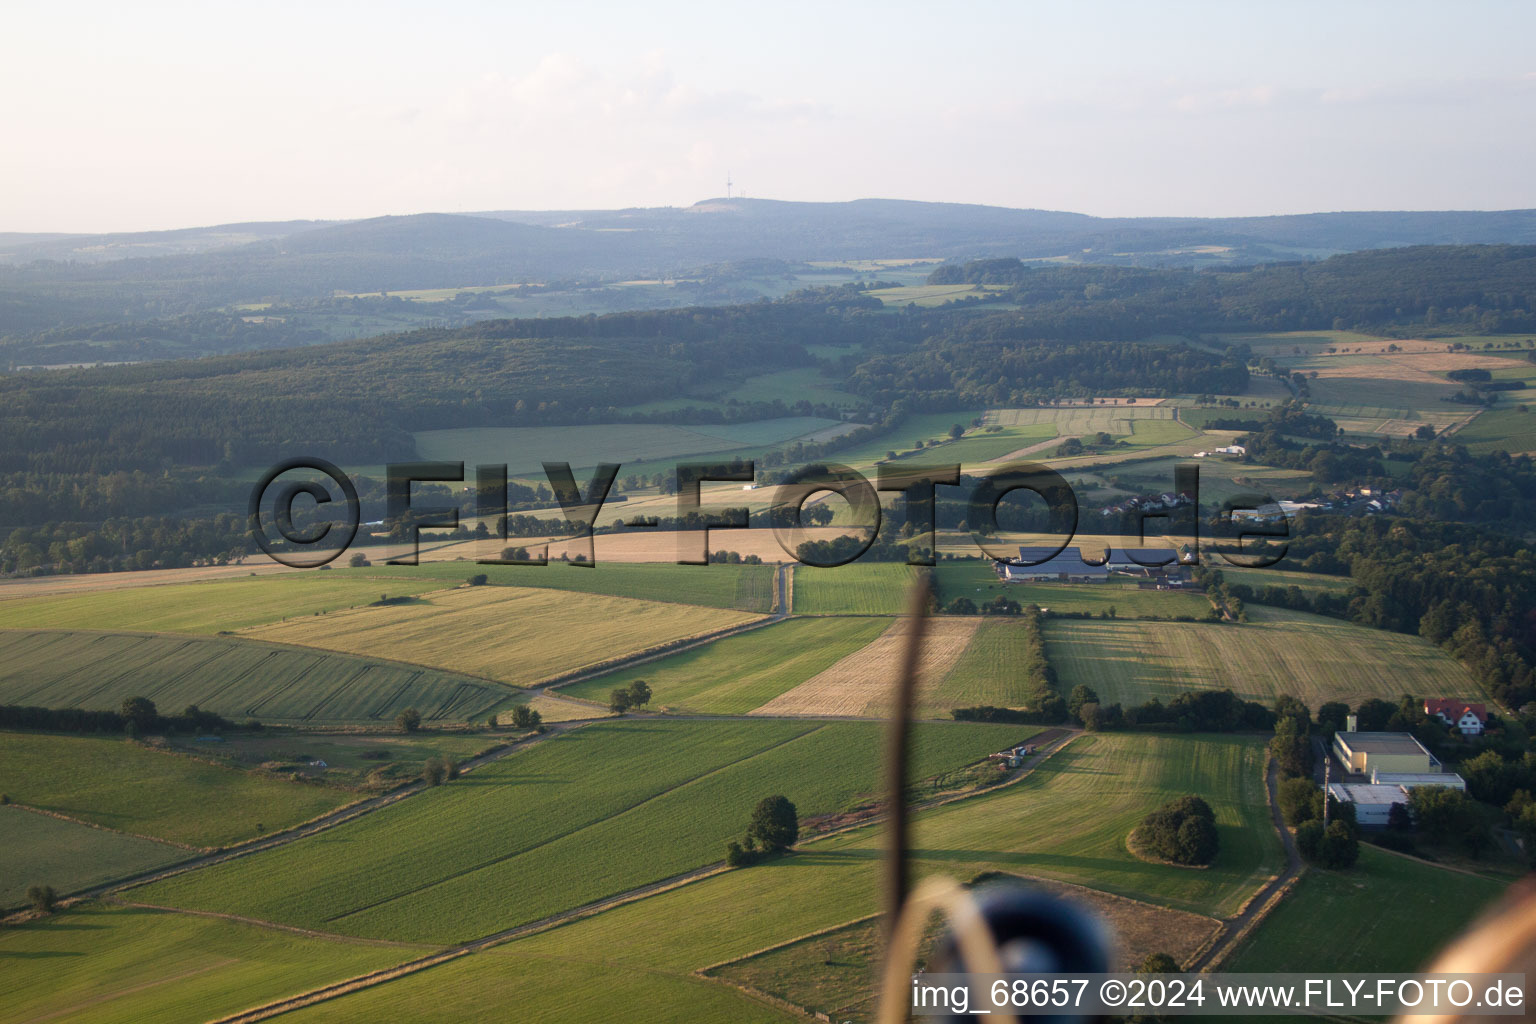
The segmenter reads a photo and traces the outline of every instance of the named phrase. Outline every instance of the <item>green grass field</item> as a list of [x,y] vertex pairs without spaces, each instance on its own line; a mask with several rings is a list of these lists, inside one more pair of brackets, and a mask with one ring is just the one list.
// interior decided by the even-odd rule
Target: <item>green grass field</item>
[[[438,586],[464,583],[472,575],[485,573],[490,584],[560,590],[766,613],[772,610],[775,569],[770,565],[714,564],[702,566],[661,563],[627,563],[605,562],[584,568],[558,563],[545,566],[505,566],[452,562],[425,562],[416,566],[383,566],[338,571],[345,578],[359,575],[372,579],[436,581]],[[394,583],[383,589],[395,590]]]
[[[1118,467],[1105,467],[1104,474],[1122,488],[1132,492],[1161,492],[1174,487],[1176,465],[1193,462],[1199,466],[1200,499],[1204,504],[1244,494],[1256,493],[1274,498],[1291,498],[1310,489],[1312,482],[1310,473],[1231,461],[1222,455],[1200,459],[1181,457],[1160,458]],[[1114,503],[1109,500],[1095,501],[1092,508]]]
[[918,451],[904,452],[896,461],[910,461],[923,464],[960,464],[965,468],[1001,459],[1017,451],[1057,437],[1054,425],[1047,423],[1006,427],[982,428],[969,427],[968,421],[961,421],[967,428],[967,433],[957,440],[944,440]]
[[1221,967],[1226,972],[1409,972],[1420,970],[1485,907],[1504,891],[1506,883],[1421,863],[1362,844],[1360,858],[1353,870],[1338,872],[1311,868],[1247,941]]
[[348,653],[367,654],[494,679],[513,685],[526,685],[680,639],[751,621],[752,614],[736,611],[531,588],[469,587],[434,593],[418,602],[353,610],[256,628],[249,635],[263,639]]
[[137,1024],[166,1024],[218,1018],[275,999],[397,963],[420,954],[412,949],[306,937],[241,923],[135,907],[92,906],[0,931],[0,973],[6,997],[0,1001],[0,1023],[13,1024],[59,1019],[86,1024],[133,1021]]
[[793,567],[793,611],[798,614],[891,615],[909,611],[910,589],[916,577],[916,569],[900,563],[855,562],[847,565],[824,568],[798,564]]
[[[565,734],[486,766],[464,779],[296,843],[134,890],[134,898],[153,903],[233,913],[346,934],[419,941],[451,942],[478,937],[721,859],[726,841],[741,834],[757,800],[774,792],[788,795],[803,815],[844,810],[878,787],[880,728],[865,723],[625,721],[599,724]],[[934,723],[919,732],[919,774],[934,774],[976,760],[1020,733],[1019,728]]]
[[66,821],[11,806],[0,806],[0,849],[5,850],[4,871],[0,876],[0,907],[14,907],[23,903],[26,891],[31,885],[52,885],[60,896],[188,858],[193,853],[179,847]]
[[197,846],[220,846],[258,834],[257,823],[272,832],[306,820],[354,799],[356,794],[333,788],[303,785],[200,762],[190,757],[153,750],[120,739],[12,733],[0,745],[0,778],[9,796],[17,802],[124,831]]
[[544,461],[567,462],[574,468],[591,468],[602,462],[620,463],[620,476],[633,471],[632,464],[719,454],[745,448],[779,444],[838,424],[837,420],[808,417],[785,418],[732,424],[684,425],[623,423],[548,427],[480,427],[416,432],[414,436],[421,458],[428,460],[463,461],[467,464],[507,464],[509,475],[542,477]]
[[[1132,582],[1098,583],[1003,583],[998,580],[989,562],[976,560],[942,562],[935,568],[937,592],[943,605],[963,595],[978,605],[1002,595],[1022,605],[1036,604],[1042,608],[1064,613],[1085,612],[1097,615],[1113,607],[1117,616],[1125,618],[1143,615],[1165,617],[1184,616],[1204,617],[1210,612],[1210,603],[1202,594],[1188,592],[1141,590]],[[1104,545],[1096,538],[1079,538],[1084,548]]]
[[925,714],[946,715],[952,708],[985,705],[1000,707],[1025,707],[1032,703],[1032,692],[1027,681],[1016,669],[1024,660],[1023,624],[1014,617],[984,620],[953,668],[935,687],[922,689],[919,700],[920,710]]
[[[128,630],[209,634],[365,605],[378,599],[379,589],[373,582],[332,571],[244,577],[240,579],[107,590],[74,595],[0,600],[0,628]],[[440,588],[441,583],[424,576],[414,579],[407,577],[392,585],[392,594],[413,595]]]
[[811,677],[875,639],[889,626],[885,620],[875,618],[795,618],[630,668],[561,688],[560,693],[605,702],[610,690],[642,678],[652,687],[652,707],[683,713],[745,714]]
[[1230,689],[1241,698],[1271,704],[1280,693],[1292,694],[1314,708],[1331,699],[1355,704],[1372,697],[1395,701],[1405,693],[1417,696],[1440,695],[1482,699],[1467,670],[1443,651],[1420,638],[1362,627],[1329,618],[1261,606],[1249,606],[1250,624],[1055,620],[1046,629],[1048,653],[1064,692],[1080,682],[1093,687],[1103,702],[1141,703],[1155,696],[1165,701],[1183,690]]
[[1536,452],[1536,413],[1519,411],[1519,403],[1523,400],[1517,397],[1511,404],[1484,411],[1452,436],[1455,443],[1465,445],[1474,453],[1481,454],[1502,449],[1511,453]]
[[[461,763],[508,739],[507,734],[478,732],[458,733],[429,729],[411,733],[302,732],[285,729],[268,729],[257,732],[230,732],[217,741],[184,736],[171,739],[172,748],[243,771],[268,766],[286,777],[293,772],[342,786],[374,790],[420,777],[425,761],[436,756]],[[311,765],[316,760],[327,763],[324,769]],[[266,826],[271,829],[268,819],[260,819]]]
[[[251,718],[273,722],[323,724],[391,722],[405,707],[416,706],[429,721],[470,721],[511,696],[510,691],[484,681],[433,669],[420,669],[363,656],[340,655],[237,638],[72,631],[0,631],[0,703],[115,710],[129,696],[151,698],[163,714],[175,714],[191,704],[239,722]],[[343,617],[339,614],[299,620],[300,624],[324,623]]]
[[848,465],[871,464],[885,460],[889,451],[906,452],[914,448],[919,440],[925,443],[947,440],[950,428],[957,423],[968,429],[972,421],[984,415],[981,409],[908,415],[899,425],[872,438],[826,456],[829,460]]
[[[1173,906],[1229,913],[1283,863],[1262,793],[1262,742],[1234,737],[1100,735],[1080,739],[1021,784],[914,816],[914,865],[919,875],[940,871],[963,880],[987,869],[1059,877]],[[656,999],[657,1015],[720,1024],[743,1020],[784,1020],[726,987],[700,982],[693,972],[878,911],[882,832],[870,827],[808,844],[792,855],[648,897],[460,961],[437,982],[424,975],[301,1011],[294,1018],[307,1024],[383,1016],[417,1022],[476,1006],[511,975],[528,994],[522,1019],[583,1022],[609,1019],[614,1000]],[[1202,793],[1217,811],[1223,848],[1215,868],[1191,871],[1139,862],[1124,849],[1124,836],[1145,813],[1173,793]],[[606,1001],[591,997],[593,974],[604,977]]]

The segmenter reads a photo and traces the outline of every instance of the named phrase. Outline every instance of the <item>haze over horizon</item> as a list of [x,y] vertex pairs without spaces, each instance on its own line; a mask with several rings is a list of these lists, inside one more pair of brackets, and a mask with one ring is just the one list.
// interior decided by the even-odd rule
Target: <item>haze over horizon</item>
[[180,4],[17,9],[0,50],[0,87],[18,98],[4,113],[8,158],[0,161],[0,231],[129,232],[258,220],[353,219],[404,213],[682,206],[723,193],[727,173],[748,196],[826,202],[869,196],[1071,211],[1100,216],[1243,216],[1349,210],[1486,210],[1536,207],[1530,167],[1536,164],[1536,62],[1529,53],[1536,8],[1504,4],[1300,4],[1269,10],[1189,3],[1157,8],[1110,2],[1074,8],[983,3],[946,13],[916,2],[854,8],[788,3],[749,27],[707,4],[673,3],[630,9],[513,10],[473,2],[432,20],[396,1],[368,6],[274,4],[257,19]]

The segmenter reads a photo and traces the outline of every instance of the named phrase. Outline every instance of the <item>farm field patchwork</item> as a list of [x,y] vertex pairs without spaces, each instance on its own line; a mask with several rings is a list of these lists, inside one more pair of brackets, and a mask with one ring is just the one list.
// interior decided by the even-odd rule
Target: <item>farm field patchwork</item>
[[[1233,972],[1411,972],[1424,968],[1436,953],[1506,889],[1506,883],[1404,858],[1362,843],[1356,867],[1344,873],[1310,868],[1292,891],[1221,968]],[[1329,943],[1319,943],[1318,921],[1329,921]]]
[[[891,700],[913,621],[901,617],[875,640],[756,709],[753,715],[834,716],[890,716]],[[956,664],[982,622],[978,617],[950,617],[929,620],[920,651],[917,680],[919,699],[937,686]]]
[[1306,613],[1249,605],[1249,624],[1052,620],[1046,627],[1047,650],[1063,692],[1082,682],[1093,688],[1104,703],[1139,704],[1155,696],[1164,701],[1185,690],[1231,689],[1238,697],[1270,705],[1279,694],[1291,694],[1314,708],[1331,699],[1355,704],[1372,697],[1395,701],[1404,693],[1482,699],[1472,678],[1462,666],[1439,648],[1417,637],[1371,629]]
[[[1203,736],[1120,736],[1111,734],[1081,738],[1021,783],[992,794],[918,813],[914,819],[915,870],[921,875],[937,871],[965,880],[986,869],[1058,877],[1199,913],[1229,913],[1283,863],[1262,793],[1262,740]],[[693,973],[871,914],[878,909],[881,830],[867,827],[806,844],[789,856],[707,878],[587,917],[455,963],[451,989],[483,993],[513,972],[538,999],[529,1020],[608,1020],[613,1003],[588,1000],[591,971],[601,970],[621,992],[651,993],[652,978],[697,985]],[[1203,794],[1216,810],[1223,848],[1215,866],[1202,872],[1141,863],[1124,850],[1124,836],[1144,814],[1169,796],[1187,792]],[[305,1022],[352,1020],[399,1004],[409,1020],[426,1020],[434,998],[454,999],[420,975],[299,1012],[295,1019]],[[689,1006],[688,1019],[729,1024],[760,1004],[707,1001],[705,984]]]
[[752,621],[756,616],[738,611],[539,589],[483,586],[442,591],[410,603],[360,609],[253,629],[248,635],[291,644],[384,657],[461,672],[522,686],[678,640]]
[[[374,583],[332,571],[243,577],[238,579],[147,587],[0,601],[0,628],[127,630],[210,634],[365,605],[379,598]],[[398,595],[413,595],[440,588],[439,582],[425,578],[403,579],[392,588]]]
[[180,847],[63,820],[13,806],[0,806],[0,849],[5,850],[5,873],[0,878],[0,907],[17,907],[24,902],[25,894],[32,885],[51,885],[60,896],[189,858],[193,853]]
[[652,707],[682,713],[744,714],[776,697],[876,639],[888,627],[888,621],[876,618],[797,618],[712,642],[705,646],[560,688],[559,693],[605,702],[610,690],[643,678],[653,690]]
[[[511,696],[511,691],[485,681],[434,669],[417,668],[366,657],[328,653],[237,638],[72,631],[0,630],[0,703],[115,710],[128,697],[143,696],[155,701],[162,713],[174,714],[191,704],[239,722],[249,718],[272,722],[371,723],[391,722],[405,707],[416,706],[429,721],[471,720]],[[340,614],[299,620],[321,624]]]
[[[467,940],[717,861],[727,841],[740,836],[758,799],[782,792],[806,815],[843,810],[878,787],[880,728],[860,723],[648,721],[603,722],[564,734],[480,768],[462,779],[326,832],[281,847],[133,890],[132,898],[151,903],[239,914],[350,935],[444,942]],[[917,776],[936,774],[978,760],[1022,733],[1020,727],[935,723],[919,730]]]
[[312,818],[355,798],[355,794],[332,788],[296,785],[292,782],[203,763],[192,758],[154,750],[121,739],[16,733],[7,735],[0,749],[0,787],[16,802],[124,831],[196,846],[220,846],[258,834],[256,823],[273,832]]
[[[6,994],[0,1002],[0,1024],[62,1019],[85,1024],[128,1021],[160,1024],[211,1019],[412,958],[420,950],[301,936],[247,924],[138,907],[93,905],[0,931],[0,968],[0,983]],[[23,972],[18,965],[42,960],[48,970]]]

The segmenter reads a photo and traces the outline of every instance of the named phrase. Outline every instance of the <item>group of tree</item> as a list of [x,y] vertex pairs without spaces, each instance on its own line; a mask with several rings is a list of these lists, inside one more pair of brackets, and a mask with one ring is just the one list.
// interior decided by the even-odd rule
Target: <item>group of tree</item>
[[1214,862],[1219,850],[1219,838],[1213,810],[1203,798],[1190,794],[1167,801],[1145,817],[1132,834],[1132,845],[1152,857],[1187,866],[1204,866]]
[[633,709],[642,708],[649,704],[653,693],[650,687],[643,679],[636,679],[627,686],[611,689],[609,697],[609,706],[612,711],[621,714]]
[[741,841],[732,841],[727,845],[726,862],[729,867],[747,866],[767,856],[783,852],[795,843],[799,835],[798,816],[796,806],[781,794],[762,799],[755,808],[745,835]]
[[254,719],[236,723],[191,704],[178,715],[162,715],[152,700],[139,696],[126,698],[117,710],[97,710],[8,705],[0,706],[0,729],[32,730],[56,732],[121,734],[133,737],[150,734],[202,733],[220,733],[237,730],[259,730],[263,725]]
[[422,778],[429,787],[436,787],[459,777],[460,769],[456,762],[446,758],[434,756],[424,761]]

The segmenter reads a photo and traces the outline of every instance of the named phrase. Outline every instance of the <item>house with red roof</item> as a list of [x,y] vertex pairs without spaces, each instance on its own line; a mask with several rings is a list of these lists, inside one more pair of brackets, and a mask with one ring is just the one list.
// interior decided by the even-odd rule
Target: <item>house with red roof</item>
[[1424,700],[1424,710],[1427,715],[1439,718],[1445,725],[1457,727],[1463,735],[1477,735],[1482,733],[1488,718],[1486,707],[1483,703],[1473,703],[1445,698],[1436,698]]

